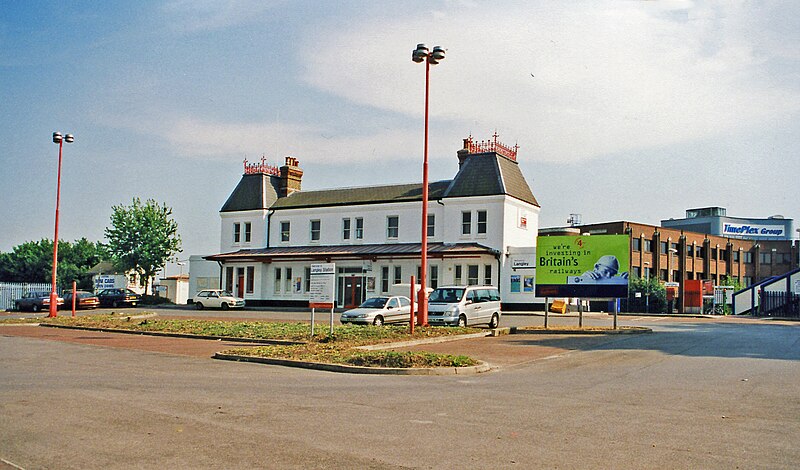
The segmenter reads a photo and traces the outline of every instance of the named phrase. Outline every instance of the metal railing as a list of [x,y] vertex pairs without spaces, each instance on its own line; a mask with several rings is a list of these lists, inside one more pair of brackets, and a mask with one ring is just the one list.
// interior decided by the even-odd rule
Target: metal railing
[[759,306],[755,312],[755,316],[768,317],[781,317],[800,318],[800,294],[788,292],[775,292],[761,291]]

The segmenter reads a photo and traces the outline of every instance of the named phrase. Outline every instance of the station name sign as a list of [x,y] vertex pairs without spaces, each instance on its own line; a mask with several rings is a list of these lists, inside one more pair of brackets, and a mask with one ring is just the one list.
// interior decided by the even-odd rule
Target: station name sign
[[764,237],[780,237],[785,236],[785,227],[778,225],[759,225],[737,224],[729,224],[727,223],[723,225],[723,234],[726,235]]

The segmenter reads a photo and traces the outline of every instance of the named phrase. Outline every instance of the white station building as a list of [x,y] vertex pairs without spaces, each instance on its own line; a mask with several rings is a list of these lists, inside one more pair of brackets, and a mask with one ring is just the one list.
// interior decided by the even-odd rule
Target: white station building
[[[369,296],[387,294],[393,284],[409,284],[412,275],[419,279],[422,184],[402,184],[310,191],[301,191],[302,171],[296,158],[286,157],[284,166],[278,168],[264,163],[244,164],[244,175],[221,209],[221,236],[220,253],[203,258],[219,263],[220,286],[240,296],[251,306],[308,306],[311,264],[334,263],[336,267],[336,307],[353,307]],[[491,285],[499,287],[505,310],[529,308],[534,301],[533,289],[519,289],[519,276],[534,277],[536,241],[540,208],[517,163],[517,148],[498,143],[496,134],[493,140],[479,142],[464,138],[463,148],[457,152],[459,167],[454,179],[430,182],[427,229],[428,243],[428,287],[434,288],[440,285]],[[512,277],[518,280],[512,293]]]

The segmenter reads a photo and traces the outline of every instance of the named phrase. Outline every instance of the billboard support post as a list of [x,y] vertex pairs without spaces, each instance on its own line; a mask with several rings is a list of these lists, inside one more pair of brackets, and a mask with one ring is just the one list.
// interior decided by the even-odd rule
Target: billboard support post
[[583,328],[583,308],[582,299],[578,297],[578,301],[579,319],[579,328]]
[[619,299],[614,299],[614,303],[613,322],[613,329],[616,330],[618,329],[618,315],[617,317],[618,311]]
[[549,308],[549,297],[545,297],[545,307],[544,324],[544,328],[547,329],[548,328]]

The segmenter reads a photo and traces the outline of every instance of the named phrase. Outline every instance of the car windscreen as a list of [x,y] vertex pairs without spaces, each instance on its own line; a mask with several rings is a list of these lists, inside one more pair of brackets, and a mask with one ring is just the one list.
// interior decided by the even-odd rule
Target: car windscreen
[[376,297],[374,298],[370,298],[363,302],[360,306],[362,308],[383,308],[386,303],[388,299],[384,297]]
[[465,289],[461,288],[437,288],[430,294],[429,299],[429,303],[453,303],[460,302],[464,294]]

